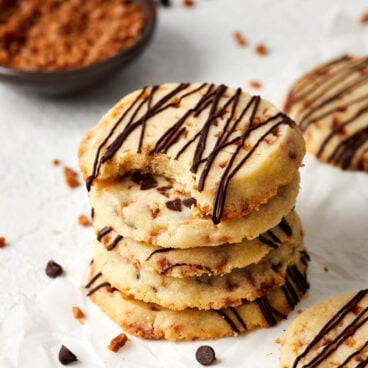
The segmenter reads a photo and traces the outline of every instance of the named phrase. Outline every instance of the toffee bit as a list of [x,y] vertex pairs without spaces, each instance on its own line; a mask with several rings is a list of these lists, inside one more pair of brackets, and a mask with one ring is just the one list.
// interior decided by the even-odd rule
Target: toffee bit
[[52,162],[53,165],[56,166],[60,165],[60,160],[58,159],[54,159]]
[[1,248],[5,247],[6,243],[6,238],[1,236],[0,239],[0,248]]
[[75,188],[79,186],[80,186],[80,182],[78,178],[78,173],[72,169],[66,166],[64,168],[65,181],[67,185],[71,188]]
[[63,272],[63,269],[59,264],[52,260],[50,260],[47,264],[45,271],[48,277],[49,276],[51,278],[55,278],[60,276]]
[[90,225],[90,221],[87,215],[83,214],[78,217],[78,222],[80,225],[85,227]]
[[126,335],[124,334],[126,333],[121,333],[111,340],[109,346],[108,344],[108,349],[114,352],[118,352],[126,343],[128,340]]
[[185,198],[182,202],[184,206],[189,208],[193,206],[196,206],[197,202],[195,198],[191,197],[189,198]]
[[207,366],[212,364],[215,360],[216,359],[214,350],[211,346],[205,345],[201,345],[197,350],[195,355],[198,362],[203,365]]
[[72,309],[73,317],[76,319],[83,319],[85,316],[84,312],[78,307],[77,306],[73,306]]
[[64,365],[68,365],[78,360],[75,354],[68,349],[68,348],[63,345],[62,345],[59,352],[59,359],[60,363]]
[[366,12],[364,12],[361,17],[360,22],[363,24],[368,24],[368,11]]
[[248,43],[242,33],[238,31],[235,31],[233,34],[235,40],[238,46],[243,47],[247,45]]
[[178,198],[174,199],[176,200],[171,201],[167,201],[166,203],[166,207],[171,210],[179,212],[183,210],[182,209],[181,200]]
[[256,54],[260,56],[264,56],[268,54],[268,50],[266,46],[262,43],[261,43],[257,45],[256,45],[254,50]]
[[249,82],[249,86],[254,89],[259,89],[263,86],[262,85],[259,81],[254,80]]
[[194,7],[195,3],[195,1],[193,0],[183,0],[182,2],[183,6],[188,7]]

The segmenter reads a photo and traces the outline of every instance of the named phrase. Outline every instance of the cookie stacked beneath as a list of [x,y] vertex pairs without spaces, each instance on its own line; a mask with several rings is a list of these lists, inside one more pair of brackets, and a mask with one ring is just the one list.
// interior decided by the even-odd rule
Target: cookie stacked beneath
[[90,282],[87,286],[92,300],[129,333],[145,338],[179,340],[205,339],[236,335],[255,328],[275,325],[278,320],[285,318],[308,288],[306,273],[308,257],[304,247],[301,223],[293,209],[299,188],[298,170],[305,152],[303,138],[294,123],[267,101],[235,89],[209,84],[168,84],[141,89],[125,97],[103,117],[82,141],[79,153],[81,171],[85,177],[93,212],[93,222],[96,232]]

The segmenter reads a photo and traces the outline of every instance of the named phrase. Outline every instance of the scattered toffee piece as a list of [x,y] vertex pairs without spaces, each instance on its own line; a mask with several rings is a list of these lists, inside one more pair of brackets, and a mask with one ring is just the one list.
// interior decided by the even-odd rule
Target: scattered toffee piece
[[179,212],[183,210],[182,209],[181,200],[178,198],[174,199],[176,200],[171,201],[167,201],[166,203],[166,207],[171,210]]
[[78,217],[78,223],[82,226],[88,226],[90,225],[90,221],[87,215],[83,214]]
[[182,2],[183,6],[188,7],[193,7],[195,5],[195,1],[193,0],[183,0]]
[[185,207],[189,207],[189,208],[194,205],[195,207],[197,203],[195,198],[191,197],[189,198],[187,198],[182,201],[182,202]]
[[59,352],[59,359],[60,363],[64,365],[68,365],[78,360],[75,354],[71,352],[68,348],[63,345],[62,345]]
[[254,89],[259,89],[263,86],[262,85],[259,81],[254,80],[249,82],[249,86]]
[[126,333],[121,333],[111,340],[110,344],[108,345],[108,349],[114,352],[118,352],[120,348],[121,348],[126,344],[127,340],[128,340],[126,335],[124,334]]
[[238,46],[242,47],[246,46],[248,42],[246,40],[244,36],[241,32],[237,31],[236,30],[233,34],[235,40]]
[[368,24],[368,12],[364,12],[361,17],[360,22],[363,24]]
[[158,184],[156,179],[151,175],[144,175],[144,176],[140,184],[140,189],[142,190],[146,190],[151,189],[157,187]]
[[59,276],[63,273],[63,268],[57,263],[52,260],[50,260],[47,264],[45,272],[46,272],[47,276],[48,276],[51,278],[55,278]]
[[214,362],[216,358],[214,349],[210,346],[206,345],[203,345],[198,348],[195,355],[197,360],[200,364],[205,365],[205,366],[210,365]]
[[55,167],[56,166],[60,165],[60,160],[58,159],[53,159],[52,163]]
[[266,46],[262,43],[261,43],[257,45],[256,46],[254,50],[257,55],[262,56],[266,56],[264,55],[268,54],[268,50]]
[[66,166],[64,168],[64,172],[65,180],[66,184],[71,188],[75,188],[79,186],[80,184],[80,182],[78,178],[78,173],[72,169]]
[[72,309],[73,317],[76,319],[81,319],[85,317],[85,315],[83,311],[78,307],[77,306],[73,306]]
[[4,237],[0,237],[0,248],[3,248],[6,244],[6,238]]

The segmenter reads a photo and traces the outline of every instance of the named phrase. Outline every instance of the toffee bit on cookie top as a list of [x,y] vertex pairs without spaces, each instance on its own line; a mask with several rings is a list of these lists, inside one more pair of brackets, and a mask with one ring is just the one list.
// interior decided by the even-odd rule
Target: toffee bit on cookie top
[[110,57],[135,43],[141,35],[144,28],[145,18],[137,3],[126,0],[81,0],[69,1],[50,0],[46,1],[38,0],[24,0],[22,1],[6,1],[1,3],[1,12],[8,15],[0,18],[0,65],[22,70],[35,71],[49,71],[69,69],[89,65]]
[[290,184],[301,163],[304,153],[304,142],[300,133],[293,121],[276,109],[272,104],[258,96],[252,96],[239,89],[228,88],[224,85],[204,84],[175,83],[158,86],[146,87],[125,97],[101,119],[99,123],[82,140],[79,151],[80,167],[90,191],[94,183],[115,182],[125,175],[137,171],[154,175],[163,175],[184,185],[184,189],[197,201],[196,209],[202,217],[212,217],[214,225],[223,220],[246,216],[276,195],[280,187]]
[[108,344],[108,349],[114,352],[118,352],[126,343],[128,340],[128,339],[125,333],[122,333],[118,335],[111,340],[109,346]]

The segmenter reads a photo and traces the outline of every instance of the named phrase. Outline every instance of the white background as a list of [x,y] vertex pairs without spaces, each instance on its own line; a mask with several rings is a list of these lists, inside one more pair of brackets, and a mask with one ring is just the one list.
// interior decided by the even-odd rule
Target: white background
[[[61,344],[68,346],[79,358],[78,367],[198,367],[193,354],[200,343],[149,342],[133,338],[117,355],[106,349],[106,344],[121,330],[86,298],[82,285],[86,283],[88,265],[91,257],[92,228],[83,228],[76,222],[80,213],[90,213],[85,186],[72,190],[65,185],[61,166],[52,166],[52,160],[57,157],[64,164],[77,169],[77,151],[79,142],[88,129],[96,123],[102,114],[127,93],[145,85],[168,82],[203,81],[221,83],[251,91],[269,99],[280,107],[290,84],[303,73],[320,62],[343,53],[365,54],[368,49],[368,27],[359,22],[362,12],[368,11],[368,2],[339,0],[201,0],[192,8],[184,8],[179,0],[170,8],[159,8],[159,22],[153,42],[141,58],[111,81],[86,93],[64,98],[50,98],[20,93],[0,83],[0,236],[5,236],[9,244],[0,251],[0,368],[58,367],[57,353]],[[311,288],[308,295],[296,309],[304,309],[323,298],[368,287],[368,175],[361,173],[346,172],[318,163],[313,157],[306,157],[297,209],[302,218],[306,234],[305,241],[312,258],[309,273]],[[273,341],[281,335],[289,321],[285,321],[275,328],[248,333],[241,337],[210,341],[218,356],[216,367],[242,367],[261,368],[278,366],[278,345]],[[44,269],[50,257],[60,263],[66,272],[63,277],[53,280],[45,276]],[[72,317],[71,308],[78,304],[86,313],[85,325],[81,325]],[[233,38],[233,31],[242,32],[250,44],[244,48],[238,47]],[[252,49],[261,41],[270,49],[266,57],[257,56]],[[256,92],[247,85],[252,80],[260,81],[263,87]]]

